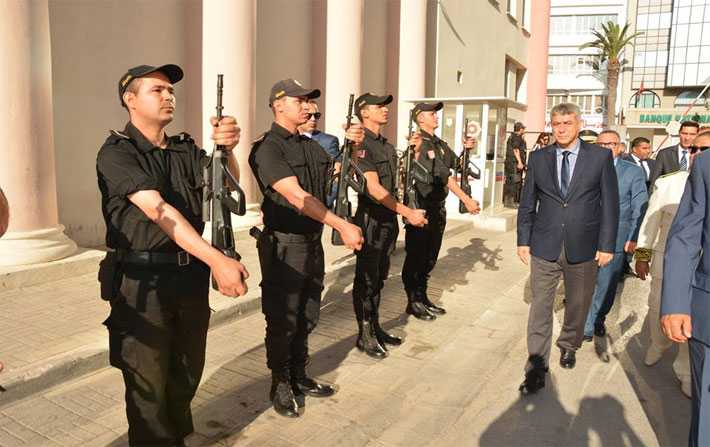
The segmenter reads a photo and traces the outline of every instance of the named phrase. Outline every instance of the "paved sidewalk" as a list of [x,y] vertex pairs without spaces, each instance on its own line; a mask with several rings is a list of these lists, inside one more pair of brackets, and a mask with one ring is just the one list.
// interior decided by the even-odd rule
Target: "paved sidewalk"
[[[538,395],[521,399],[517,391],[526,355],[524,339],[529,297],[526,269],[516,260],[513,233],[498,234],[475,231],[460,231],[447,235],[431,285],[433,300],[442,302],[450,313],[428,324],[403,315],[405,299],[399,275],[403,258],[401,251],[395,256],[383,298],[383,318],[386,327],[406,338],[406,342],[383,361],[372,360],[354,349],[356,331],[350,295],[353,273],[351,261],[329,275],[321,321],[310,341],[313,354],[311,373],[341,388],[334,398],[323,400],[307,398],[305,412],[298,420],[285,420],[274,413],[267,399],[270,380],[265,364],[263,316],[257,313],[214,329],[209,334],[207,367],[194,407],[197,433],[188,440],[188,445],[319,446],[351,445],[394,446],[457,445],[476,446],[685,446],[690,402],[681,396],[670,370],[670,354],[655,368],[644,368],[640,359],[646,346],[644,298],[648,285],[637,280],[628,280],[619,305],[609,318],[610,338],[582,347],[575,370],[560,370],[553,354],[550,385]],[[115,369],[106,369],[0,408],[0,446],[31,445],[126,445],[121,375]]]

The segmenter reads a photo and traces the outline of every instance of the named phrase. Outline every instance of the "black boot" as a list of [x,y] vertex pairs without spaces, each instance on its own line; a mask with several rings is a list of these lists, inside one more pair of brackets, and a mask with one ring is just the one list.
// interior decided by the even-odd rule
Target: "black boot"
[[429,299],[425,289],[419,289],[419,296],[421,297],[421,301],[430,313],[442,315],[446,313],[445,309],[441,307],[436,305]]
[[270,393],[270,398],[273,404],[274,410],[279,414],[283,416],[292,418],[299,417],[298,410],[298,405],[288,376],[274,375],[272,377],[272,385]]
[[375,335],[381,346],[387,350],[387,345],[399,346],[403,343],[402,339],[391,334],[387,332],[380,326],[379,319],[379,315],[373,317],[373,324]]
[[373,358],[380,359],[387,357],[387,351],[382,347],[375,334],[373,326],[369,321],[365,320],[366,321],[358,321],[359,331],[359,335],[355,346],[360,350],[364,352],[369,356]]
[[430,312],[423,303],[419,301],[415,291],[406,290],[408,298],[408,303],[406,309],[406,313],[412,315],[416,318],[422,320],[428,321],[435,320],[435,315]]

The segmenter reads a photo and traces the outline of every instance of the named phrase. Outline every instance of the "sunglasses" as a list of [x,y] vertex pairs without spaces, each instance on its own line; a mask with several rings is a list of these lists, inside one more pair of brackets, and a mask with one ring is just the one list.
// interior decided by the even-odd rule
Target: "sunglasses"
[[321,112],[317,112],[313,113],[308,113],[309,120],[313,118],[316,120],[319,120],[321,116]]
[[710,149],[710,146],[690,146],[690,153],[693,154],[699,151],[702,152],[708,149]]

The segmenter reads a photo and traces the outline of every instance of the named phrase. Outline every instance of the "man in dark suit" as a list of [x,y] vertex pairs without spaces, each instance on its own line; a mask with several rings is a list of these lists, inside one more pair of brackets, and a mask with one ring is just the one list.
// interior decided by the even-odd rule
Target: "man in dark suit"
[[613,259],[609,264],[598,271],[595,291],[584,329],[584,340],[590,342],[594,336],[602,337],[606,334],[605,319],[612,307],[616,296],[617,287],[624,270],[627,253],[633,254],[635,249],[639,231],[648,200],[645,177],[642,168],[629,161],[620,159],[622,148],[619,134],[613,130],[604,130],[599,135],[596,141],[597,145],[611,150],[614,157],[614,163],[619,189],[619,199],[620,209],[617,236]]
[[699,130],[699,124],[693,121],[683,121],[681,125],[679,133],[679,144],[662,149],[657,154],[654,168],[651,172],[649,181],[651,186],[654,184],[657,178],[663,175],[681,170],[687,171],[689,166],[690,146],[697,135]]
[[644,137],[637,137],[632,140],[630,144],[630,153],[625,153],[621,155],[621,159],[632,162],[643,169],[647,190],[650,192],[651,185],[650,180],[651,174],[655,168],[656,160],[649,158],[651,151],[651,145],[649,140]]
[[561,103],[551,110],[551,122],[556,144],[531,153],[517,218],[518,254],[523,263],[531,265],[532,299],[528,323],[528,348],[529,354],[524,382],[519,388],[523,394],[534,393],[544,386],[550,356],[553,322],[553,306],[555,294],[560,278],[564,275],[566,307],[563,326],[556,345],[561,349],[560,365],[564,368],[573,368],[576,362],[575,351],[581,346],[585,320],[591,303],[598,268],[607,265],[612,259],[615,248],[619,215],[618,185],[611,151],[579,140],[581,124],[579,108],[575,104]]
[[[701,154],[694,157],[689,177],[675,217],[670,229],[665,251],[661,303],[661,326],[666,336],[676,343],[689,343],[691,369],[692,407],[689,442],[689,447],[710,446],[710,237],[710,216],[708,210],[710,199],[710,154]],[[710,148],[710,135],[704,133],[694,140],[691,152],[696,153]]]
[[[309,118],[307,122],[298,127],[299,133],[316,141],[326,152],[331,158],[335,160],[335,173],[339,172],[340,165],[339,161],[340,157],[339,141],[336,136],[322,132],[317,129],[317,125],[321,115],[315,102],[311,101],[309,104]],[[337,185],[333,182],[332,188],[330,193],[326,199],[326,204],[329,209],[332,208],[337,193],[336,189]]]

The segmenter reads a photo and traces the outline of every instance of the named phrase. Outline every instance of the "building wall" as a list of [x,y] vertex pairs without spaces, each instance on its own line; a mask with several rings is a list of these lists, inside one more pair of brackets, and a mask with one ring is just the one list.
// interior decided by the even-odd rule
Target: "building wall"
[[[505,2],[457,0],[443,2],[454,27],[463,40],[462,44],[441,12],[437,18],[438,38],[436,85],[435,96],[442,97],[505,96],[506,60],[513,60],[523,69],[527,62],[528,34],[523,28],[523,2],[518,0],[514,19],[505,12]],[[462,83],[457,82],[457,70],[463,71]]]
[[[186,38],[200,38],[201,28],[186,30],[187,18],[185,12],[186,0],[158,0],[135,2],[128,9],[123,0],[103,0],[99,2],[89,2],[82,0],[49,1],[52,50],[54,118],[57,188],[60,222],[66,226],[66,234],[81,246],[94,246],[103,244],[105,231],[100,209],[100,201],[95,168],[96,154],[111,129],[123,129],[127,120],[127,113],[120,105],[117,92],[118,79],[127,69],[135,65],[173,63],[181,65],[186,71],[186,80],[176,85],[178,106],[175,119],[168,132],[182,131],[185,127],[185,104],[182,100],[193,87],[199,89],[199,67],[187,66]],[[160,27],[152,20],[136,20],[136,17],[159,17]]]

